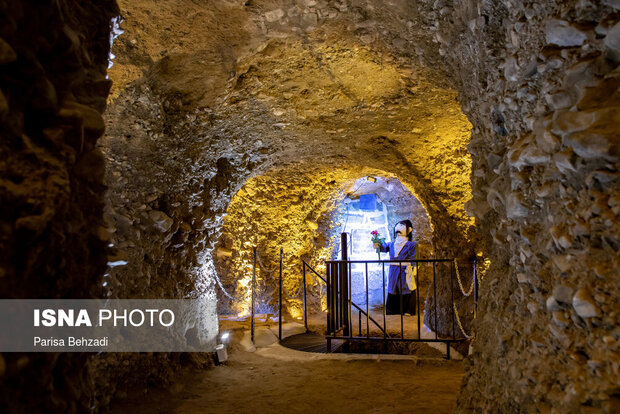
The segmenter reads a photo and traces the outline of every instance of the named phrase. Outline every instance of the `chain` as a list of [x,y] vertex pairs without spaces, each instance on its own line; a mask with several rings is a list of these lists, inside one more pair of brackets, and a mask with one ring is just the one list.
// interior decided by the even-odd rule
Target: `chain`
[[257,261],[261,269],[265,272],[270,275],[274,273],[276,269],[276,267],[269,269],[264,265],[262,261],[259,253],[257,249],[256,251]]
[[[226,297],[227,297],[232,300],[233,300],[237,299],[227,292],[222,283],[216,271],[214,270],[215,279],[219,287]],[[213,265],[212,265],[213,267],[215,266]]]
[[457,323],[458,326],[460,330],[465,337],[465,338],[469,339],[473,338],[474,335],[467,335],[461,323],[458,312],[456,306],[456,305],[453,301],[453,308]]
[[[477,272],[477,277],[480,283],[481,282],[482,282],[486,274],[486,269],[487,271],[488,269],[488,267],[484,267],[485,272],[484,270],[482,273],[481,271],[479,275]],[[483,264],[484,266],[484,263]]]
[[[278,268],[278,266],[277,265],[271,269],[268,269],[263,263],[257,249],[257,261],[261,269],[270,276],[274,274]],[[293,300],[298,299],[297,296],[293,296],[284,289],[283,290],[283,296],[285,296],[289,299]]]
[[470,296],[474,289],[475,277],[472,277],[472,280],[471,285],[468,292],[465,292],[460,276],[459,271],[457,260],[455,257],[454,262],[454,263],[456,271],[457,281],[461,291],[464,296],[466,297]]

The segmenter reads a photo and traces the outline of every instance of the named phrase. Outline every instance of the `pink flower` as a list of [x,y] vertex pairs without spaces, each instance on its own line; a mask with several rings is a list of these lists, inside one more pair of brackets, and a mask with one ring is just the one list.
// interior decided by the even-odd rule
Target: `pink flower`
[[371,235],[376,236],[378,235],[378,231],[376,230],[375,230],[371,232]]

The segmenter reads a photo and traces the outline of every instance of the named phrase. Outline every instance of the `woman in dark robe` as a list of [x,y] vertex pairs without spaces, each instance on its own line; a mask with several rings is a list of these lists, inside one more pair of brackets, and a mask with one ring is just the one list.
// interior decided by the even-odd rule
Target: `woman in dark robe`
[[[416,290],[415,278],[411,276],[415,269],[415,263],[408,273],[407,268],[412,264],[407,262],[401,264],[395,263],[391,263],[389,267],[388,286],[388,293],[386,301],[386,314],[401,314],[401,309],[403,314],[408,313],[415,316],[416,311]],[[412,233],[413,229],[411,221],[407,220],[403,220],[396,225],[394,229],[394,241],[387,243],[375,244],[375,248],[379,248],[381,252],[389,252],[390,260],[413,260],[416,258],[417,244],[412,239]],[[402,299],[402,309],[401,306],[401,297]]]

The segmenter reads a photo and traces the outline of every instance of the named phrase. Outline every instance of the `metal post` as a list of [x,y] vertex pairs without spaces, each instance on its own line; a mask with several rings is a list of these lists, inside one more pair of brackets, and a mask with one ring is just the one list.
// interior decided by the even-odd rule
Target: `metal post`
[[251,340],[254,344],[255,322],[255,295],[256,273],[257,249],[255,245],[253,248],[253,273],[252,277],[251,300]]
[[334,290],[334,299],[336,303],[335,307],[336,309],[336,322],[335,329],[338,330],[342,328],[342,318],[341,314],[342,310],[342,302],[341,304],[342,299],[341,292],[342,294],[341,279],[341,274],[340,270],[341,270],[339,266],[335,266]]
[[[348,263],[348,287],[349,285],[348,293],[347,314],[349,330],[349,336],[351,337],[353,336],[352,319],[352,293],[350,288],[351,286],[351,277],[352,273],[351,269],[352,265],[351,263]],[[349,344],[350,342],[346,343]]]
[[348,282],[347,278],[346,263],[341,266],[340,284],[341,288],[341,324],[344,328],[344,332],[346,335],[348,324],[348,310],[347,312],[348,306],[348,299],[349,297],[347,289]]
[[386,307],[385,286],[385,263],[382,263],[382,282],[383,314],[383,322],[384,338],[386,341],[387,337],[386,314]]
[[333,310],[331,306],[331,268],[332,264],[328,263],[326,267],[326,290],[327,294],[326,298],[327,310],[327,333],[330,334],[332,333],[331,314]]
[[417,317],[418,333],[418,339],[421,339],[421,319],[420,302],[419,291],[420,293],[419,274],[419,266],[417,261],[415,262],[416,268],[416,274],[415,278],[416,286],[416,291],[414,294],[416,298]]
[[340,324],[340,312],[339,308],[340,306],[340,299],[339,294],[340,290],[339,283],[339,268],[337,263],[335,263],[332,274],[332,298],[334,302],[334,323],[333,327],[335,332],[340,329],[341,325]]
[[438,339],[438,335],[437,316],[437,302],[436,281],[436,269],[435,262],[433,262],[433,293],[434,319],[434,323],[435,339]]
[[337,264],[332,262],[331,277],[331,294],[330,298],[331,302],[331,308],[332,330],[334,335],[338,328],[337,323],[337,318],[338,314],[337,303],[338,285],[337,280],[338,277],[337,272]]
[[307,312],[306,281],[306,266],[305,262],[302,262],[302,271],[303,293],[303,297],[304,319],[304,323],[306,331],[307,333],[308,331],[308,323]]
[[366,261],[365,266],[365,275],[366,295],[366,321],[367,337],[370,337],[369,324],[369,299],[368,278],[368,264]]
[[[343,232],[341,235],[341,265],[339,270],[340,292],[340,312],[340,327],[344,327],[343,332],[344,336],[350,336],[350,327],[348,315],[349,313],[348,309],[349,295],[348,276],[347,272],[348,268],[347,264],[348,258],[348,248],[347,233]],[[347,310],[345,318],[345,309]]]
[[341,295],[341,326],[344,327],[343,333],[348,330],[345,328],[348,326],[347,317],[346,313],[347,313],[348,292],[346,290],[347,281],[346,276],[347,278],[346,271],[340,275]]
[[453,280],[453,271],[454,263],[452,260],[450,263],[450,289],[451,297],[452,319],[452,339],[455,339],[455,313],[454,315],[455,307],[454,301]]
[[474,258],[473,265],[474,288],[474,318],[476,318],[477,314],[478,293],[478,288],[477,267],[477,263],[476,258]]
[[399,262],[399,275],[397,281],[397,286],[399,294],[400,302],[400,310],[401,332],[401,339],[404,339],[404,325],[403,304],[403,297],[402,280],[401,275],[402,277],[402,264],[403,263]]
[[278,337],[280,342],[282,339],[282,300],[283,278],[283,248],[281,248],[280,251],[280,262],[279,285],[279,335]]
[[341,310],[341,302],[340,304],[341,299],[340,294],[341,290],[340,283],[340,277],[339,266],[335,264],[334,268],[333,277],[332,281],[333,281],[332,289],[334,301],[335,305],[334,306],[335,311],[334,316],[335,320],[334,329],[336,331],[342,327],[341,322],[341,318],[340,314]]

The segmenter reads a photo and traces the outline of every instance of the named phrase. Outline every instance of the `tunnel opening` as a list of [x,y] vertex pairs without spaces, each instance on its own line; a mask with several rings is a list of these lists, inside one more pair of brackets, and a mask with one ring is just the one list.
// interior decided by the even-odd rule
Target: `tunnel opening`
[[[378,237],[385,239],[387,243],[393,241],[395,224],[404,220],[409,220],[413,223],[412,237],[419,246],[420,257],[432,257],[432,227],[425,209],[413,194],[395,177],[388,178],[373,175],[357,179],[346,191],[346,196],[338,211],[343,223],[337,233],[348,235],[348,258],[352,260],[366,260],[389,259],[389,254],[377,252],[371,241],[373,231],[378,231]],[[375,310],[380,310],[384,302],[385,288],[383,284],[382,269],[376,264],[371,264],[368,282],[366,280],[364,264],[358,263],[352,265],[351,286],[353,299],[357,304],[366,306],[366,283],[368,283],[369,294],[369,305]],[[333,258],[342,258],[341,243],[337,243]]]
[[[303,171],[296,168],[274,171],[249,179],[233,197],[223,218],[222,232],[214,250],[214,262],[223,286],[219,295],[220,301],[219,309],[221,314],[247,316],[249,309],[249,290],[252,271],[252,246],[258,246],[257,262],[260,306],[266,311],[273,311],[276,303],[277,263],[280,248],[284,249],[284,284],[289,296],[284,307],[286,313],[293,318],[300,317],[300,264],[303,259],[321,272],[325,271],[325,260],[340,256],[340,233],[348,233],[353,236],[352,251],[356,257],[376,258],[371,242],[371,231],[380,224],[385,234],[391,233],[396,222],[406,218],[414,220],[416,237],[429,255],[432,248],[432,232],[430,222],[424,208],[415,197],[396,177],[368,168],[369,174],[362,177],[353,169],[340,169],[323,168],[313,171]],[[310,308],[314,310],[326,309],[320,294],[325,291],[315,282],[310,283],[312,287],[309,300]],[[373,204],[372,211],[360,208],[360,196],[374,195],[378,201]],[[380,299],[373,290],[373,301],[378,303]]]
[[[221,325],[231,327],[231,321],[249,325],[256,322],[268,327],[279,321],[279,255],[282,250],[282,313],[284,321],[305,324],[310,331],[323,336],[327,329],[326,262],[341,257],[341,236],[348,235],[348,259],[373,260],[391,258],[386,254],[378,255],[372,244],[372,230],[380,230],[388,242],[392,240],[394,228],[398,222],[409,219],[412,223],[412,234],[420,253],[416,258],[435,258],[432,220],[425,207],[410,189],[410,184],[403,183],[396,175],[366,167],[322,166],[311,168],[302,163],[268,171],[247,180],[232,198],[222,219],[221,235],[214,246],[213,258],[218,277],[218,313]],[[415,307],[420,310],[406,312],[404,325],[399,315],[388,315],[382,329],[391,336],[408,335],[412,338],[437,338],[435,331],[443,338],[462,334],[455,331],[448,278],[453,276],[449,266],[437,265],[437,283],[434,287],[434,267],[419,264]],[[355,264],[351,266],[351,300],[356,320],[366,314],[379,321],[385,311],[390,266],[373,263],[369,265]],[[405,354],[419,353],[426,348],[417,344],[392,344],[388,347],[365,345],[347,348]],[[461,298],[459,304],[464,325],[469,331],[472,312],[471,298]],[[468,284],[473,278],[466,264],[461,272]],[[440,246],[450,246],[450,240],[440,240]]]
[[[129,267],[113,269],[114,278],[129,281],[116,293],[133,294],[148,285],[147,291],[159,294],[217,296],[218,315],[244,319],[249,313],[249,272],[252,262],[251,245],[258,245],[258,278],[261,316],[272,319],[277,293],[274,283],[280,238],[322,273],[323,262],[333,255],[336,243],[325,213],[336,208],[332,198],[312,196],[324,190],[291,191],[289,183],[343,189],[342,165],[350,169],[345,175],[351,183],[363,176],[375,174],[400,178],[416,191],[430,217],[436,219],[436,251],[449,256],[464,249],[473,219],[466,214],[464,204],[471,196],[470,183],[471,159],[466,149],[472,127],[460,109],[456,92],[438,71],[410,63],[388,51],[368,45],[336,25],[326,30],[310,30],[276,37],[258,35],[251,17],[257,10],[218,5],[206,14],[196,5],[175,16],[173,26],[180,27],[188,24],[180,16],[187,12],[207,25],[216,15],[230,26],[242,28],[237,36],[207,37],[192,31],[202,48],[198,51],[185,44],[170,45],[165,38],[151,35],[154,28],[134,25],[154,11],[146,6],[125,4],[134,17],[123,22],[124,35],[115,40],[116,59],[109,76],[115,81],[108,110],[108,131],[101,146],[110,165],[105,180],[110,187],[108,215],[120,256],[129,256]],[[285,310],[293,320],[301,317],[299,273],[287,278]],[[263,213],[254,206],[263,205],[271,222],[294,223],[293,228],[262,235],[254,220]],[[319,280],[311,280],[311,308],[325,310]],[[288,170],[275,188],[260,179],[271,170]],[[155,243],[143,236],[154,223],[164,243]],[[300,194],[288,203],[287,191]],[[234,214],[227,214],[233,205],[243,206]],[[220,268],[235,268],[236,276]],[[285,262],[285,270],[298,265]],[[273,207],[279,202],[292,208]],[[133,162],[139,158],[154,162]],[[255,202],[255,197],[271,202]]]

